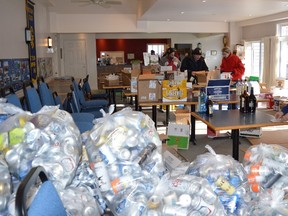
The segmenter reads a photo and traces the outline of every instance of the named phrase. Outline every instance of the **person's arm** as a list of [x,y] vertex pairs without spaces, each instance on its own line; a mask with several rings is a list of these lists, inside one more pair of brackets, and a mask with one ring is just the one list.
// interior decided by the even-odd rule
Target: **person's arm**
[[[275,117],[277,119],[281,118],[287,115],[288,111],[288,105],[284,106],[281,110],[281,111],[276,112]],[[288,119],[288,116],[287,117]]]
[[237,57],[235,66],[234,71],[232,71],[238,79],[238,77],[242,77],[244,75],[245,69],[245,68],[241,60]]

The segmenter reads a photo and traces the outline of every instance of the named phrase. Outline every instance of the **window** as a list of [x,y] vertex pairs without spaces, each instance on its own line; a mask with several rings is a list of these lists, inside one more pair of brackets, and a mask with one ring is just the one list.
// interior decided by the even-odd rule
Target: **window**
[[162,55],[164,52],[164,44],[147,44],[147,52],[150,53],[151,53],[151,50],[154,50],[156,55],[161,56],[162,56]]
[[288,53],[288,23],[284,23],[286,24],[279,24],[278,27],[278,35],[281,37],[279,38],[280,44],[279,43],[280,47],[279,53],[280,51],[279,64],[279,77],[282,77],[288,80],[288,57],[287,59]]
[[249,77],[250,76],[257,76],[261,79],[262,74],[263,70],[263,66],[264,50],[264,44],[260,41],[253,41],[251,42],[245,42],[245,76]]

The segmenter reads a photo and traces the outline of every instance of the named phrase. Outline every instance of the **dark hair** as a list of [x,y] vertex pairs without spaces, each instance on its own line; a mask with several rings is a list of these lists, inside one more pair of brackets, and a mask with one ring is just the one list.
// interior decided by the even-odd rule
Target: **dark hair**
[[199,48],[195,48],[192,53],[194,55],[202,55],[202,50]]

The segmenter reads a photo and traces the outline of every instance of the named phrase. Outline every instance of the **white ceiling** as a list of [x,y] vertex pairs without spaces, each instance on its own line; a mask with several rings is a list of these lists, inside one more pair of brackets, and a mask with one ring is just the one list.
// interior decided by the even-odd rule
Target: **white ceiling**
[[102,7],[91,2],[98,0],[75,0],[79,2],[72,2],[73,0],[41,0],[39,1],[44,2],[49,6],[49,10],[57,13],[80,14],[137,14],[138,20],[145,21],[177,21],[182,22],[189,21],[202,22],[200,21],[217,22],[232,22],[245,21],[251,19],[270,15],[288,11],[288,0],[206,0],[205,2],[202,0],[118,0],[123,3],[120,5],[112,5],[108,8]]

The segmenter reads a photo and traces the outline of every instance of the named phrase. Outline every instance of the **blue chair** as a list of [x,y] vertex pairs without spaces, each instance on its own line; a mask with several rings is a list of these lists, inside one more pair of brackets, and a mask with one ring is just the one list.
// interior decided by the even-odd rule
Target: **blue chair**
[[[25,100],[27,104],[28,110],[33,113],[35,113],[39,111],[42,107],[41,100],[39,95],[37,91],[34,87],[32,83],[30,82],[31,83],[26,83],[23,88]],[[74,121],[80,132],[81,133],[86,132],[84,131],[90,130],[92,129],[94,125],[91,119],[94,119],[94,116],[90,115],[89,120],[89,122],[87,118],[85,121],[84,116],[81,120],[81,117],[77,117],[76,116]],[[30,84],[30,88],[26,88],[29,86]],[[76,117],[77,118],[79,119],[77,121]],[[72,117],[74,120],[73,116]],[[84,118],[84,122],[83,120]]]
[[[37,79],[38,86],[38,90],[42,105],[52,106],[59,105],[59,108],[63,110],[64,110],[64,108],[60,98],[57,93],[58,92],[54,92],[55,97],[54,97],[52,92],[49,88],[47,83],[45,82],[43,77],[41,77]],[[88,122],[92,123],[94,119],[94,115],[89,113],[71,113],[71,115],[74,121],[77,122]]]
[[106,99],[107,101],[108,97],[108,94],[106,93],[92,94],[91,88],[89,82],[89,75],[87,75],[83,80],[83,87],[82,85],[83,92],[85,96],[85,98],[90,99]]
[[81,86],[77,83],[75,79],[72,76],[72,84],[70,87],[71,91],[73,91],[77,100],[77,104],[78,104],[80,109],[83,110],[92,109],[90,110],[99,111],[100,109],[104,109],[107,110],[109,102],[107,101],[109,100],[102,99],[86,100]]
[[[24,179],[20,184],[16,192],[15,205],[15,212],[17,216],[66,216],[66,211],[56,189],[53,184],[49,179],[43,167],[39,166],[31,169]],[[38,182],[38,179],[40,179],[42,183],[39,187],[37,192],[35,196],[31,202],[30,206],[27,206],[27,195],[30,189],[36,186]]]

